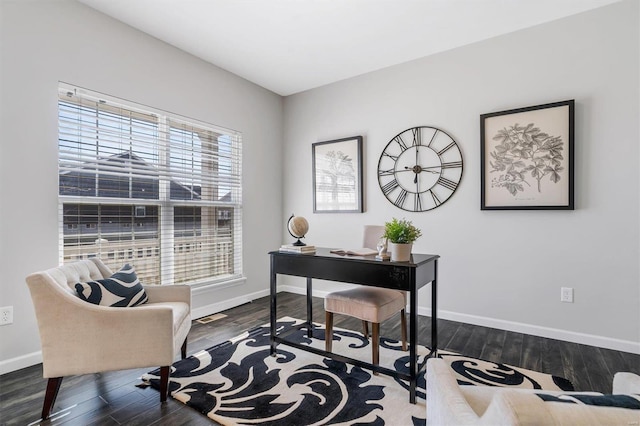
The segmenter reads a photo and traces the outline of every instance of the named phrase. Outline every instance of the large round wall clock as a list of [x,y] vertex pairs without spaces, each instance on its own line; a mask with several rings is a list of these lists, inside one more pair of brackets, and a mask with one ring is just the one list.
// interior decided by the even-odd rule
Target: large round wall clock
[[381,190],[387,199],[399,208],[408,211],[418,212],[431,210],[438,207],[448,200],[456,190],[462,177],[463,165],[463,160],[461,152],[455,140],[445,132],[433,127],[421,126],[408,129],[400,133],[390,140],[381,154],[378,165],[378,179]]

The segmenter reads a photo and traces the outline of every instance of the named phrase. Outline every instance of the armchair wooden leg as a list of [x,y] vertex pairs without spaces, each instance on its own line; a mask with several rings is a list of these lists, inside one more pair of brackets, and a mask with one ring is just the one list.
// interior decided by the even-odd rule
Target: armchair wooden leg
[[402,344],[402,349],[403,351],[407,351],[407,327],[405,311],[404,309],[400,311],[401,317],[401,324]]
[[[380,323],[372,323],[372,364],[377,366],[379,363],[379,347],[380,327]],[[377,375],[378,373],[374,371],[372,374]]]
[[54,404],[58,394],[63,378],[64,377],[59,377],[55,378],[49,378],[47,383],[43,408],[41,416],[43,420],[49,418],[50,412]]
[[325,317],[325,351],[330,352],[332,351],[333,329],[333,313],[327,311]]
[[364,339],[368,339],[369,335],[368,326],[368,322],[364,320],[362,320],[363,328]]
[[187,342],[188,338],[185,338],[185,339],[181,348],[181,359],[185,359],[186,357],[187,346]]
[[168,390],[168,385],[170,373],[170,366],[162,366],[160,369],[160,398],[161,402],[165,402],[167,398]]

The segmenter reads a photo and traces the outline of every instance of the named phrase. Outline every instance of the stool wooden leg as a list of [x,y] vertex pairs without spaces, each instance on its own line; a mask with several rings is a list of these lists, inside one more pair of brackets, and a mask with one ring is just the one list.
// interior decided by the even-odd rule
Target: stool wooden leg
[[[379,363],[379,337],[380,323],[372,323],[372,364],[377,366]],[[376,375],[379,373],[375,372],[372,374]]]
[[368,339],[369,335],[368,328],[368,322],[364,320],[362,321],[363,327],[363,333],[365,338]]
[[333,327],[333,313],[327,311],[325,317],[325,349],[328,353],[332,351],[332,343],[333,337],[332,333]]
[[400,313],[401,315],[401,324],[402,344],[402,349],[403,351],[407,351],[407,328],[405,311],[403,308]]

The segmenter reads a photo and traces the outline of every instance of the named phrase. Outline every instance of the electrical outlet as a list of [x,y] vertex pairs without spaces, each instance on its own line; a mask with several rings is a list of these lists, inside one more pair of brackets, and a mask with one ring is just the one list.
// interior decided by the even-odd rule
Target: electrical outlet
[[0,325],[5,325],[12,324],[13,322],[13,306],[9,306],[5,307],[1,307],[0,310]]
[[573,303],[574,299],[574,292],[573,294],[574,289],[572,288],[566,287],[562,287],[561,290],[561,302]]

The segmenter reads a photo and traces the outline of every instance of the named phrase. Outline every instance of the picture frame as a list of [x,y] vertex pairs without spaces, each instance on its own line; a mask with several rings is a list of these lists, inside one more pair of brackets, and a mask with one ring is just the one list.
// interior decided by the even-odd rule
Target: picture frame
[[574,128],[575,100],[563,101],[490,113],[480,115],[481,151],[481,210],[574,210]]
[[353,136],[345,138],[313,143],[312,148],[313,203],[313,213],[363,213],[363,179],[362,152],[363,136]]

